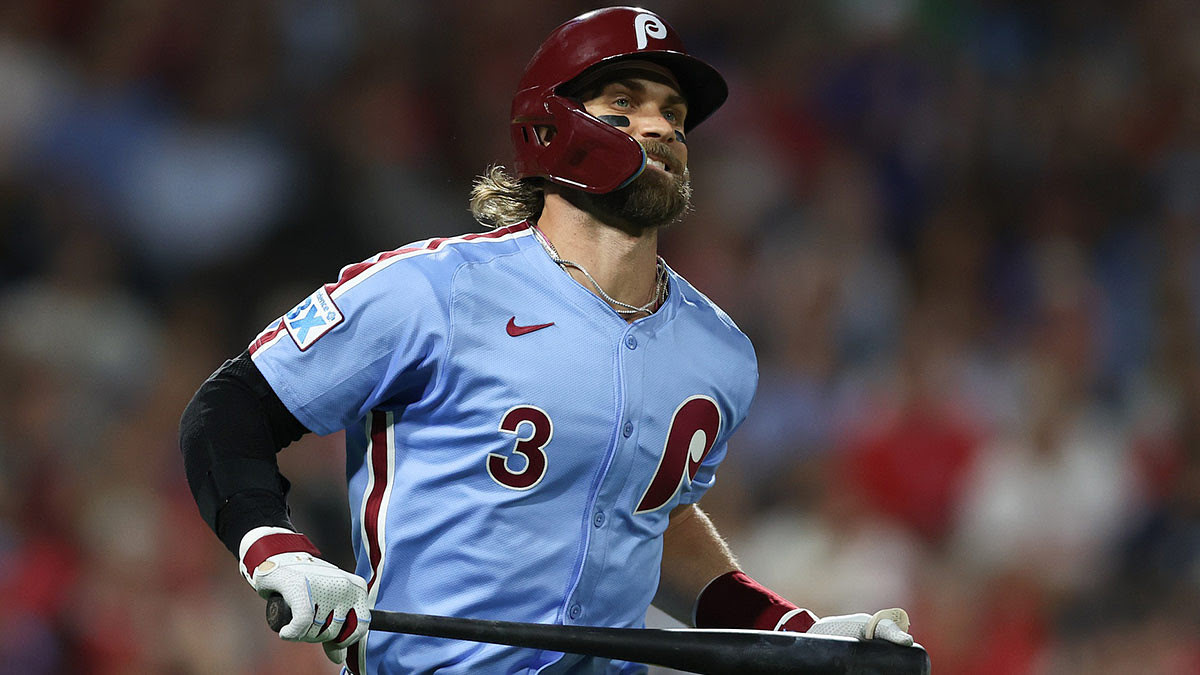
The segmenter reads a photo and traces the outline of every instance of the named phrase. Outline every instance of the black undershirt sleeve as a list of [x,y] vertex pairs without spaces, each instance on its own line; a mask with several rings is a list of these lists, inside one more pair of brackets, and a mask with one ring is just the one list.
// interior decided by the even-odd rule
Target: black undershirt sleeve
[[184,411],[180,423],[180,443],[188,482],[202,516],[228,549],[236,556],[241,538],[249,530],[259,526],[278,526],[292,529],[286,498],[290,484],[278,470],[276,453],[308,432],[282,402],[253,362],[247,351],[226,362],[202,384]]

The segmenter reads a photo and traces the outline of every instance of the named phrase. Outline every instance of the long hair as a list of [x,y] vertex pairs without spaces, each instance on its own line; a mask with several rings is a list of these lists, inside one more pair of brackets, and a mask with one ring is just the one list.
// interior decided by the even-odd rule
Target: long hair
[[482,224],[491,227],[502,227],[528,220],[534,220],[540,215],[544,205],[544,192],[543,179],[535,177],[519,179],[508,173],[503,166],[491,164],[483,174],[477,177],[472,186],[470,198],[470,210],[475,219]]

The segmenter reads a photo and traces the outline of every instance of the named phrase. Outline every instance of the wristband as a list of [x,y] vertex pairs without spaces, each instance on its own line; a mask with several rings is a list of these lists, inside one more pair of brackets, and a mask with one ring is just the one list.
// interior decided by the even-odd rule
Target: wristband
[[698,628],[726,628],[805,632],[816,622],[817,617],[809,611],[798,607],[760,584],[741,571],[732,571],[718,577],[710,582],[698,596],[693,624]]
[[252,530],[243,537],[240,547],[240,560],[242,573],[251,584],[255,569],[270,557],[281,553],[294,552],[307,553],[315,557],[320,557],[320,552],[306,536],[281,527],[260,527]]

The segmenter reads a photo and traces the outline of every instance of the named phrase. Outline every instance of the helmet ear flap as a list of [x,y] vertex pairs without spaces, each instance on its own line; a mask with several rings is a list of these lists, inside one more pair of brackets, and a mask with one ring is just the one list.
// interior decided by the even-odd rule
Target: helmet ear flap
[[641,145],[625,132],[597,119],[582,109],[578,103],[559,95],[549,95],[544,100],[546,118],[516,120],[512,128],[513,143],[521,149],[518,172],[528,175],[544,175],[553,181],[592,193],[607,193],[627,185],[644,170],[646,163],[645,153]]

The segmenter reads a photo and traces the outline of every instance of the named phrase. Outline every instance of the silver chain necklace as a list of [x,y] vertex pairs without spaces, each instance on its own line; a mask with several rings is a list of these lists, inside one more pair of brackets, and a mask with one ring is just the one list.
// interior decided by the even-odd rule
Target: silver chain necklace
[[564,268],[571,267],[580,271],[593,286],[601,297],[611,305],[615,305],[614,311],[622,315],[632,315],[640,313],[652,314],[658,305],[664,302],[669,291],[668,277],[662,258],[658,257],[656,265],[656,281],[655,292],[650,301],[639,307],[619,301],[607,294],[587,270],[580,264],[561,258],[553,245],[540,229],[534,226],[533,230],[539,242],[550,256],[553,262]]

